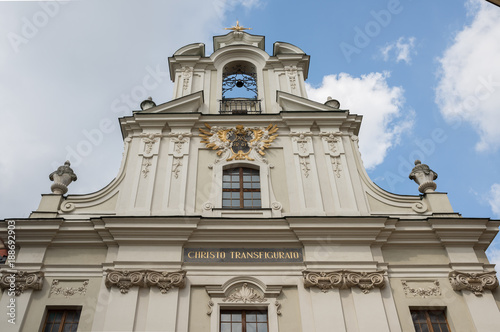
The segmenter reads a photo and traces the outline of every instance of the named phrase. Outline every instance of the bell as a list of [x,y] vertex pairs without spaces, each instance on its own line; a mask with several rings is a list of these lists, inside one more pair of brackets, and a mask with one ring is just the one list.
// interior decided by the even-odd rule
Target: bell
[[239,79],[236,83],[236,87],[240,88],[244,86],[244,83],[240,80]]

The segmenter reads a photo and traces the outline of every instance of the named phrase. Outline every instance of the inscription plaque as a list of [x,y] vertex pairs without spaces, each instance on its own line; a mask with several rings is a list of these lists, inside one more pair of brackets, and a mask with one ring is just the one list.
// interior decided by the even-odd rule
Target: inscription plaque
[[303,262],[302,248],[184,248],[184,262],[215,263],[237,263],[241,262],[262,263],[280,263]]

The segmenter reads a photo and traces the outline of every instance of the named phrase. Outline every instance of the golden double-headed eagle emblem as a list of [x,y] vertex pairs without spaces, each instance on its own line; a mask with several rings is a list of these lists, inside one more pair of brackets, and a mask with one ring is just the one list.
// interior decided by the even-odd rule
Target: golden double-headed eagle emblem
[[206,144],[206,147],[217,151],[217,155],[221,156],[226,153],[228,154],[227,161],[236,160],[254,160],[250,155],[253,150],[262,156],[266,155],[264,150],[269,147],[274,140],[279,135],[277,134],[278,126],[270,124],[268,127],[255,127],[249,128],[242,125],[238,125],[232,128],[209,126],[211,125],[205,124],[206,128],[200,128],[200,136],[204,139],[200,142]]

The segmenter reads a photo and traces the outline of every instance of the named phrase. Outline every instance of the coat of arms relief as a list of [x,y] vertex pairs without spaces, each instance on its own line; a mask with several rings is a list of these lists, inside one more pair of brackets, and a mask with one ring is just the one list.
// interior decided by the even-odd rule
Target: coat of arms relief
[[226,127],[212,126],[205,124],[206,128],[200,128],[200,135],[203,139],[200,143],[205,143],[207,148],[218,150],[216,154],[220,157],[219,161],[223,159],[227,161],[238,160],[247,160],[252,161],[257,158],[264,162],[268,163],[263,157],[265,154],[264,150],[269,147],[274,140],[278,135],[276,133],[278,129],[277,125],[270,124],[268,127],[246,127],[242,125],[238,125],[235,127]]

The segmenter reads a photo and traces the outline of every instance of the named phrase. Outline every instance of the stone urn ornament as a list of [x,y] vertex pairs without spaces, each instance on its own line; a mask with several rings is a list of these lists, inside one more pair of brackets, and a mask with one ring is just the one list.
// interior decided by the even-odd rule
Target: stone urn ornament
[[420,160],[415,160],[415,166],[412,170],[409,176],[410,179],[415,181],[419,185],[418,189],[421,193],[425,193],[434,192],[437,187],[436,183],[433,180],[437,179],[438,174],[430,169],[428,165],[422,164]]
[[68,190],[67,186],[72,182],[77,180],[77,176],[70,167],[70,162],[66,161],[62,166],[58,167],[58,169],[49,175],[49,179],[55,182],[51,186],[52,193],[61,195],[65,194]]

